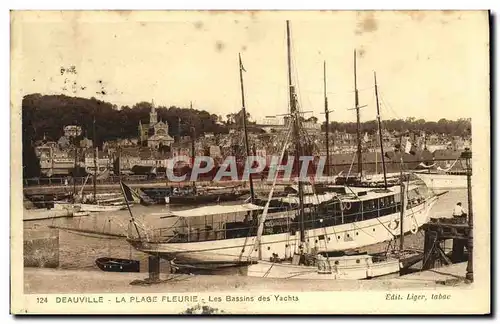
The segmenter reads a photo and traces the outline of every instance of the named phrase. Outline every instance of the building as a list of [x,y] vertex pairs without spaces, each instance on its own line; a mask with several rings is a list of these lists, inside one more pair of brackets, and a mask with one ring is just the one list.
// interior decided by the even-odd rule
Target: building
[[69,138],[65,136],[61,136],[58,141],[58,145],[61,149],[65,149],[69,147],[71,143]]
[[93,141],[85,137],[81,140],[80,141],[80,146],[78,147],[83,148],[92,148],[93,146]]
[[96,148],[97,149],[86,149],[84,152],[84,164],[86,172],[93,175],[95,167],[96,162],[98,167],[98,172],[101,173],[107,170],[112,168],[112,159],[108,152],[104,151],[100,151]]
[[64,136],[68,137],[68,138],[80,136],[82,132],[82,128],[80,126],[74,125],[68,125],[64,127]]
[[[48,148],[48,151],[44,150],[40,152],[40,163],[41,173],[45,176],[62,176],[70,174],[71,170],[73,170],[75,166],[75,152],[71,150],[60,150],[57,146],[52,148],[52,146]],[[80,165],[79,159],[77,158],[76,165]]]
[[175,140],[170,136],[168,132],[169,128],[168,124],[162,121],[158,121],[157,113],[154,104],[152,102],[149,124],[142,124],[140,121],[138,127],[139,141],[143,146],[147,146],[153,149],[158,149],[162,147],[170,147]]

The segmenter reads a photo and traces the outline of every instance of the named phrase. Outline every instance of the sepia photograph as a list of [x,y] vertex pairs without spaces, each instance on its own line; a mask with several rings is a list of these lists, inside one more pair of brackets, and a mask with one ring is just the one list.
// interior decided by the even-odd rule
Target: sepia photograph
[[11,314],[473,314],[488,314],[490,310],[490,12],[485,10],[231,11],[112,11],[34,11],[10,11],[11,208]]

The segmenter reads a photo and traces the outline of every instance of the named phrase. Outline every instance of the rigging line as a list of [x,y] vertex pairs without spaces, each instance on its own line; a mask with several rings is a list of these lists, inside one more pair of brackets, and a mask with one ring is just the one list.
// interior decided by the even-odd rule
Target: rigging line
[[[353,155],[353,160],[352,160],[350,168],[347,175],[346,182],[346,184],[349,178],[349,176],[351,172],[354,161],[356,157],[356,154]],[[351,189],[353,188],[349,188],[351,187],[345,184],[344,187],[346,187],[349,191],[350,189],[351,193],[357,197],[356,193]]]
[[307,270],[296,272],[296,273],[289,276],[284,279],[289,279],[300,276],[301,275],[302,275],[310,273],[316,273],[316,267],[314,270],[310,269],[312,270]]
[[[395,237],[395,236],[390,229],[389,229],[380,221],[379,217],[376,217],[377,221],[393,236],[394,239]],[[355,195],[357,199],[360,203],[362,203],[360,198],[356,195]],[[355,222],[353,222],[354,227],[360,229],[360,228],[355,225]],[[354,193],[350,187],[346,187],[348,188]],[[402,225],[401,223],[400,225]],[[340,198],[339,199],[340,201]]]
[[[337,237],[337,233],[335,229],[336,225],[336,221],[335,220],[336,216],[334,214],[334,225],[331,227],[334,235],[337,242],[339,241],[339,238]],[[343,215],[342,206],[342,201],[339,196],[335,196],[334,199],[336,198],[339,202],[339,207],[341,207],[341,212]],[[342,226],[343,224],[343,219],[344,219],[342,215]],[[328,208],[327,206],[327,210],[328,212]]]
[[[295,76],[297,92],[298,101],[299,105],[299,108],[303,108],[303,98],[301,89],[300,85],[298,69],[297,67],[298,65],[296,59],[296,52],[297,54],[294,44],[293,37],[294,36],[290,35],[291,41],[291,49],[293,54],[292,57],[293,69]],[[309,107],[313,107],[310,101],[308,96],[304,96],[307,101],[309,105]]]
[[[278,89],[279,87],[280,91],[283,88],[284,84],[279,82],[267,80],[265,80],[261,78],[260,84],[265,85],[268,89],[270,85],[271,85]],[[326,92],[327,94],[332,96],[333,97],[337,96],[337,98],[341,96],[342,95],[346,95],[354,93],[354,91],[352,90],[344,90],[340,91],[328,91]],[[324,91],[313,90],[311,89],[305,88],[301,88],[301,93],[319,94],[323,95]],[[369,87],[367,87],[359,89],[358,88],[358,92],[362,92],[373,89],[373,86]],[[262,93],[266,92],[267,94],[267,89],[265,90],[260,90],[259,88],[255,88],[252,92],[258,93]],[[299,83],[297,80],[297,87],[299,87]]]
[[[271,190],[268,196],[266,204],[262,214],[261,214],[257,224],[258,224],[257,232],[255,238],[253,246],[248,255],[246,259],[250,258],[253,251],[257,248],[257,244],[261,245],[260,244],[260,236],[262,235],[265,219],[266,218],[273,192],[275,187],[279,172],[276,165],[276,172],[274,176],[273,183]],[[289,137],[292,131],[292,127],[290,127],[287,134],[286,138],[284,139],[283,146],[280,157],[279,163],[281,163],[284,156],[284,153],[288,143]],[[240,255],[240,259],[242,257],[249,235],[245,239],[245,244]]]
[[424,259],[422,263],[422,269],[423,269],[430,257],[434,252],[435,244],[436,244],[436,240],[433,240],[433,242],[431,248],[428,250],[432,252],[427,255],[427,258]]
[[397,119],[401,119],[401,116],[398,115],[394,109],[393,109],[388,100],[386,100],[385,94],[379,89],[379,97],[385,106],[390,109]]
[[264,278],[268,276],[270,272],[274,265],[274,261],[269,268],[263,276]]
[[[215,253],[209,251],[215,251],[226,250],[229,248],[225,247],[221,247],[217,248],[213,248],[207,249],[195,250],[195,252],[207,252],[211,254],[214,254],[227,256],[236,257],[236,255],[235,254],[221,253],[217,252]],[[178,250],[180,251],[178,252],[193,252],[193,250],[192,249],[188,249],[177,247],[175,248]],[[235,245],[237,246],[232,246],[232,248],[236,248],[241,246],[243,245]],[[190,241],[193,242],[200,242],[198,241]],[[283,241],[278,241],[281,242],[285,242]],[[167,242],[163,242],[161,243],[165,243]],[[245,247],[246,249],[246,246],[242,246]],[[276,242],[271,242],[274,243]]]
[[[356,221],[354,222],[352,222],[354,229],[355,230],[360,230],[369,236],[373,237],[375,237],[364,230],[364,229],[359,227],[356,225]],[[359,198],[360,203],[362,204],[361,200]],[[363,221],[362,218],[361,221]],[[362,212],[361,215],[362,217]]]
[[[307,101],[308,107],[313,107],[313,105],[311,103],[309,96],[307,96],[307,91],[305,96],[302,95],[303,92],[300,85],[298,73],[298,71],[295,67],[296,72],[297,86],[298,100],[299,108],[299,112],[300,110],[304,111],[304,107],[303,103]],[[305,119],[305,115],[303,118]]]
[[[376,218],[379,223],[385,228],[387,232],[393,236],[393,239],[396,239],[396,235],[392,233],[392,231],[382,223],[378,217]],[[402,224],[398,224],[401,226],[402,226]]]
[[[411,214],[414,223],[417,227],[417,233],[419,228],[420,227],[415,215],[414,207],[412,206],[410,206]],[[409,188],[409,181],[406,186],[406,199],[408,202]],[[424,207],[425,209],[425,206]]]
[[[354,90],[346,90],[344,91],[328,91],[325,93],[332,95],[351,94],[355,92]],[[310,93],[323,94],[324,94],[324,91],[310,90],[307,89],[303,91]],[[358,88],[358,93],[362,91],[370,90],[374,88],[374,86],[369,86],[359,89]]]
[[[357,229],[362,231],[369,235],[369,236],[374,237],[366,232],[361,228],[360,228],[356,225],[357,219],[357,214],[356,217],[356,221],[355,221],[351,223],[353,226],[355,231]],[[363,202],[362,201],[360,197],[356,195],[356,198],[362,207]],[[379,221],[380,223],[379,217],[381,216],[376,217]],[[363,212],[361,212],[361,218],[362,218]],[[380,207],[377,208],[380,209]],[[381,224],[383,225],[382,222]],[[362,219],[360,220],[362,221]],[[351,190],[352,192],[352,189]]]

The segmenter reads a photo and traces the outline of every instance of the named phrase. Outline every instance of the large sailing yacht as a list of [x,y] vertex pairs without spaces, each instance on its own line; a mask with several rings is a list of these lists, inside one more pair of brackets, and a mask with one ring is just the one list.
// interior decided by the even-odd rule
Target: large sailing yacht
[[[265,207],[251,203],[233,206],[206,206],[190,210],[173,212],[162,217],[176,220],[170,227],[159,228],[149,231],[135,222],[132,214],[127,241],[137,250],[185,265],[202,268],[245,265],[261,260],[283,260],[307,252],[325,253],[349,250],[391,240],[403,233],[415,233],[428,219],[430,210],[439,198],[422,183],[410,183],[404,186],[391,186],[377,188],[338,186],[332,199],[313,205],[305,206],[303,181],[298,181],[298,208],[284,212],[270,213],[270,205],[276,177]],[[291,72],[290,37],[289,23],[287,20],[287,37],[289,84],[290,123],[291,129],[283,145],[282,158],[288,142],[295,143],[295,153],[298,157],[302,151],[299,135],[300,121],[300,111]]]

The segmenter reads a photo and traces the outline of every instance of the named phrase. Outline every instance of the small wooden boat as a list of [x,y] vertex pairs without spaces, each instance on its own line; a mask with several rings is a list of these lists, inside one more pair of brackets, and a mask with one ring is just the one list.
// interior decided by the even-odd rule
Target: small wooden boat
[[73,207],[78,207],[80,211],[89,212],[111,212],[126,209],[126,204],[110,205],[89,204],[85,203],[75,203],[63,202],[59,201],[54,203],[54,209],[64,209],[72,206]]
[[72,194],[65,193],[62,193],[58,194],[32,194],[34,195],[25,194],[25,197],[30,201],[31,201],[36,208],[53,208],[54,206],[54,201],[65,200],[69,200],[72,196]]
[[113,258],[107,257],[99,258],[94,261],[98,267],[103,271],[112,272],[140,272],[140,261],[128,259]]
[[67,217],[71,217],[75,215],[75,213],[79,212],[78,209],[71,209],[24,209],[23,214],[23,221],[31,221],[38,220],[51,219]]
[[73,215],[73,217],[77,217],[88,216],[90,215],[90,212],[86,211],[77,211],[79,212],[74,212]]

